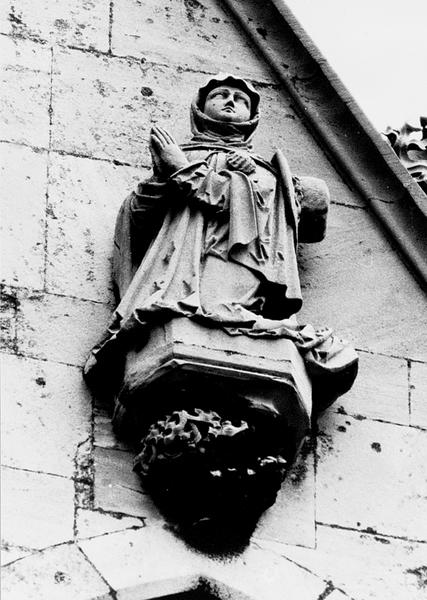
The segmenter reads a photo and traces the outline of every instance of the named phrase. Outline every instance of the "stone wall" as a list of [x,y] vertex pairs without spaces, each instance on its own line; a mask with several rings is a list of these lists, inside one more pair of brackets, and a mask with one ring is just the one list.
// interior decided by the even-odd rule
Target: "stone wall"
[[[9,598],[133,598],[150,598],[191,588],[202,574],[224,597],[284,598],[303,600],[353,598],[420,600],[425,597],[427,582],[426,550],[427,308],[423,293],[359,197],[341,177],[295,111],[291,101],[218,0],[56,0],[4,0],[0,17],[2,76],[6,84],[0,119],[3,193],[2,396],[4,590]],[[262,121],[254,146],[268,158],[275,147],[283,148],[295,173],[323,177],[330,187],[333,202],[327,239],[323,243],[301,248],[300,262],[305,298],[301,321],[330,325],[360,348],[361,368],[355,388],[320,418],[318,437],[309,442],[286,483],[276,506],[263,518],[249,548],[241,556],[222,561],[197,554],[172,535],[131,471],[131,452],[113,437],[104,407],[94,405],[80,377],[84,357],[103,331],[112,309],[110,262],[115,215],[124,197],[149,170],[147,136],[153,122],[166,126],[183,142],[188,136],[189,98],[208,75],[223,69],[249,78],[262,95]]]

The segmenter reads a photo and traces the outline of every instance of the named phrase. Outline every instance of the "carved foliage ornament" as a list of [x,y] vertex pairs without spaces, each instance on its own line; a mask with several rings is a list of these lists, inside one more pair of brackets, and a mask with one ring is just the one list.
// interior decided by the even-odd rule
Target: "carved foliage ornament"
[[420,123],[421,127],[415,127],[406,122],[399,131],[388,126],[386,130],[383,134],[399,158],[403,165],[427,195],[427,117],[420,117]]

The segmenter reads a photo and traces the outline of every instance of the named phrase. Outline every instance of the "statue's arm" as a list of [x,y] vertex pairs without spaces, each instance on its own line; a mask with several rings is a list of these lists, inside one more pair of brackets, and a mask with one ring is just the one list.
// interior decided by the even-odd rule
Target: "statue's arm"
[[172,174],[169,180],[171,186],[177,190],[179,198],[190,204],[194,204],[200,207],[204,207],[209,210],[213,208],[215,212],[221,212],[228,209],[230,193],[231,177],[230,172],[226,170],[217,173],[204,161],[198,161],[190,164]]
[[300,242],[312,243],[319,242],[324,238],[326,233],[327,219],[330,201],[329,191],[326,184],[323,180],[317,178],[303,176],[305,177],[294,177],[293,179],[296,198],[299,208],[298,238]]

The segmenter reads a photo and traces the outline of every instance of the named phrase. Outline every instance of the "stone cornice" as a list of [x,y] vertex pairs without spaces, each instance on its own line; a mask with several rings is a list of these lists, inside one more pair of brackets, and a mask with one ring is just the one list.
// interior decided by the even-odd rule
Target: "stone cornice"
[[427,289],[427,197],[402,165],[392,150],[374,128],[345,87],[282,0],[221,0],[235,18],[251,41],[254,47],[268,64],[292,99],[295,108],[332,162],[350,186],[357,190],[385,229],[408,266],[423,287]]

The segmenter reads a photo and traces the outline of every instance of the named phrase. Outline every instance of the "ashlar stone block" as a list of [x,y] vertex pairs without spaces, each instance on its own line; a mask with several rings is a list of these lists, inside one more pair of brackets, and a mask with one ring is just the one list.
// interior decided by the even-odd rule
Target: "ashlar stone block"
[[2,370],[1,390],[2,402],[1,438],[2,442],[2,461],[4,465],[71,477],[74,470],[74,458],[79,444],[89,437],[91,430],[91,402],[87,391],[82,380],[80,369],[43,361],[34,360],[16,356],[3,354],[1,358]]
[[[322,526],[317,528],[317,543],[316,550],[287,546],[278,551],[311,572],[330,581],[354,600],[383,600],[388,597],[397,600],[423,600],[425,596],[425,545],[380,536],[361,534],[356,532]],[[332,594],[326,598],[335,600],[335,596]]]
[[408,427],[357,419],[335,413],[327,413],[319,421],[316,508],[317,520],[322,523],[362,530],[421,541],[427,541],[427,522],[425,518],[425,499],[427,495],[427,478],[425,474],[425,449],[427,441],[427,432]]
[[[169,66],[127,58],[101,56],[64,49],[55,55],[55,67],[53,83],[53,147],[58,150],[80,155],[120,161],[134,165],[152,165],[147,143],[152,124],[159,124],[169,129],[180,144],[190,138],[190,120],[181,117],[189,114],[190,102],[196,91],[206,80],[207,76],[204,72],[181,71]],[[333,195],[343,201],[345,197],[352,202],[349,189],[335,177],[335,172],[291,107],[291,101],[282,91],[273,87],[262,88],[262,101],[261,106],[264,116],[254,140],[254,148],[267,159],[271,158],[275,147],[281,147],[288,157],[292,170],[299,175],[308,174],[328,178],[333,188]],[[174,90],[173,99],[170,94],[170,89]]]
[[93,510],[77,509],[76,518],[76,525],[77,535],[79,539],[90,538],[104,535],[110,533],[120,531],[127,529],[141,528],[145,524],[140,519],[129,517],[114,515]]
[[74,486],[71,480],[61,477],[17,469],[2,467],[2,539],[8,544],[29,549],[40,549],[71,540],[73,536],[74,506]]
[[12,546],[9,544],[2,542],[0,550],[1,560],[1,565],[2,567],[31,554],[33,551]]
[[409,421],[408,398],[408,367],[407,360],[368,353],[359,352],[359,373],[352,389],[339,400],[335,406],[337,412],[343,411],[351,415],[361,415],[369,418],[378,419],[408,425]]
[[4,595],[9,600],[70,600],[92,600],[96,598],[106,600],[110,598],[108,587],[80,550],[73,544],[65,544],[55,548],[51,548],[10,565],[4,569],[2,577],[2,588]]
[[[55,56],[55,76],[53,84],[53,148],[71,153],[119,161],[136,165],[151,164],[148,148],[149,131],[153,123],[161,123],[167,126],[174,125],[171,129],[179,141],[188,137],[189,124],[179,117],[188,110],[189,99],[205,76],[197,73],[187,73],[185,79],[176,70],[149,63],[142,64],[134,59],[122,59],[64,50]],[[170,94],[170,89],[174,90],[173,99]]]
[[107,449],[96,447],[94,454],[95,484],[94,491],[94,507],[105,511],[138,517],[150,523],[161,520],[160,514],[153,504],[149,496],[143,491],[139,477],[132,471],[133,453],[112,449]]
[[372,218],[366,211],[335,205],[330,209],[328,230],[325,240],[319,244],[306,244],[301,252],[299,263],[305,303],[299,317],[300,323],[308,322],[318,325],[327,325],[333,327],[339,336],[345,337],[354,343],[355,347],[377,353],[427,360],[427,340],[425,333],[427,326],[427,301],[426,296],[382,232],[373,225]]
[[111,256],[113,248],[114,225],[117,212],[126,195],[136,188],[137,183],[144,175],[142,171],[101,161],[53,154],[50,170],[49,183],[47,266],[46,278],[48,291],[102,302],[106,302],[112,299],[111,286]]
[[2,220],[1,243],[2,265],[2,280],[10,285],[19,285],[37,289],[42,289],[44,281],[44,261],[45,217],[47,174],[47,154],[43,152],[36,152],[28,148],[7,143],[0,143],[0,165],[2,185]]
[[171,0],[161,3],[151,0],[140,2],[136,0],[123,0],[113,6],[112,46],[114,54],[138,57],[142,56],[151,61],[166,64],[173,64],[181,68],[214,73],[221,71],[231,72],[241,76],[268,82],[274,81],[273,76],[266,64],[260,60],[236,25],[232,17],[225,13],[219,1],[200,2],[183,2],[179,0]]
[[50,122],[49,112],[50,94],[51,52],[49,48],[31,41],[0,36],[0,67],[2,75],[0,81],[8,93],[2,95],[0,115],[0,139],[34,146],[47,148],[49,144]]
[[411,412],[410,421],[411,425],[421,426],[419,427],[427,428],[427,364],[419,363],[411,363],[410,377],[411,391]]
[[[120,600],[129,600],[136,597],[141,600],[147,600],[180,592],[193,588],[200,577],[212,582],[220,592],[219,597],[237,600],[249,598],[263,598],[263,600],[278,600],[287,596],[305,600],[317,600],[325,588],[325,582],[320,578],[299,567],[286,558],[255,546],[250,546],[241,555],[215,559],[192,550],[165,528],[155,526],[135,531],[128,531],[80,542],[82,548],[87,556],[116,592]],[[117,555],[122,557],[121,561],[115,560]]]
[[97,0],[96,2],[84,0],[57,0],[53,2],[46,0],[39,0],[35,2],[28,0],[20,0],[18,4],[12,0],[4,0],[4,9],[7,14],[3,24],[3,32],[5,33],[42,41],[103,51],[107,51],[109,46],[109,0]]
[[19,297],[20,304],[18,314],[18,338],[17,342],[18,350],[29,357],[37,358],[79,366],[83,364],[91,348],[97,343],[106,327],[111,315],[111,308],[104,304],[49,294],[28,292],[22,291]]
[[275,503],[262,515],[253,535],[254,539],[270,540],[286,544],[310,547],[315,547],[315,485],[314,458],[310,443],[307,439],[300,452],[282,484]]

